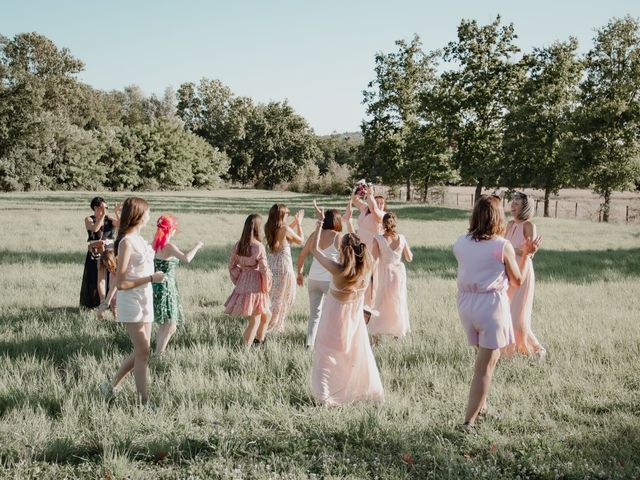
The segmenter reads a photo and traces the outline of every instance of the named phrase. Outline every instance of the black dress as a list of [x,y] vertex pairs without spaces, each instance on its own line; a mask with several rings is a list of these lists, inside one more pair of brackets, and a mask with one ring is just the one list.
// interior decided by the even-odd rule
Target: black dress
[[[100,254],[95,254],[89,249],[86,255],[80,295],[80,306],[88,308],[96,308],[101,304],[98,289],[98,270],[101,259]],[[114,234],[114,227],[110,218],[106,217],[100,230],[94,232],[88,231],[88,242],[99,240],[113,240]],[[109,275],[105,275],[106,285],[106,292],[109,289],[108,280]],[[91,214],[91,218],[95,221],[95,216]]]

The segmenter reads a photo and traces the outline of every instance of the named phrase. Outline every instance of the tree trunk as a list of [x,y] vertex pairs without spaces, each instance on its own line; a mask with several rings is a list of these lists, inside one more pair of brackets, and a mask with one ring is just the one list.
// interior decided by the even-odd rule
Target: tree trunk
[[409,177],[407,177],[406,182],[406,200],[407,202],[411,201],[411,178]]
[[423,201],[423,203],[427,203],[428,195],[428,178],[425,178],[424,181]]
[[550,193],[550,189],[549,187],[545,187],[544,204],[544,217],[549,217],[549,211]]
[[604,194],[604,198],[603,211],[602,218],[603,222],[608,222],[609,220],[610,206],[611,195],[611,191],[610,190],[606,190]]
[[477,202],[480,197],[482,193],[483,183],[483,179],[479,179],[475,190],[474,201]]

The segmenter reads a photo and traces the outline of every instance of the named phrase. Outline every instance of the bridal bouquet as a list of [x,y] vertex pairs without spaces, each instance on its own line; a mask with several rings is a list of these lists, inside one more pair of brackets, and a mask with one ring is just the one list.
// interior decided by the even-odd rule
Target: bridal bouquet
[[356,184],[353,190],[353,194],[361,198],[365,198],[367,191],[367,183],[364,179],[360,179]]

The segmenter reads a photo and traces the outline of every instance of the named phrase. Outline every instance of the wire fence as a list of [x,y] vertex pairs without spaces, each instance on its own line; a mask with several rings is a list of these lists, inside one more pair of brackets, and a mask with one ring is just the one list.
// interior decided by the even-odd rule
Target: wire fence
[[[549,202],[548,216],[552,218],[587,220],[595,222],[601,222],[603,218],[603,204],[600,198],[590,198],[592,193],[584,191],[583,197],[572,198],[552,197]],[[433,187],[428,193],[425,199],[423,194],[416,189],[412,189],[410,202],[445,207],[471,210],[474,203],[474,195],[472,188],[458,187]],[[609,212],[609,221],[616,223],[640,223],[640,195],[632,197],[611,200]],[[382,187],[387,197],[393,200],[406,201],[406,187],[396,188]],[[544,200],[540,198],[535,198],[535,216],[540,217],[544,216]],[[503,195],[503,206],[508,210],[508,199]],[[498,192],[505,193],[504,189]]]

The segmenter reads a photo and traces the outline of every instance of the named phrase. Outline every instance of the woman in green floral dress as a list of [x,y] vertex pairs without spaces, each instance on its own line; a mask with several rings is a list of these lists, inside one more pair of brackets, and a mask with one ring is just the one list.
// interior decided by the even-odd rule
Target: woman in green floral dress
[[175,245],[170,241],[177,230],[177,221],[172,215],[164,214],[157,220],[157,229],[153,244],[153,248],[155,252],[154,265],[156,271],[161,271],[165,273],[165,282],[153,284],[154,323],[160,324],[156,336],[156,354],[162,354],[166,350],[167,344],[176,330],[176,325],[184,323],[184,315],[175,276],[175,270],[180,261],[190,263],[197,252],[204,245],[201,240],[192,249],[185,254]]

